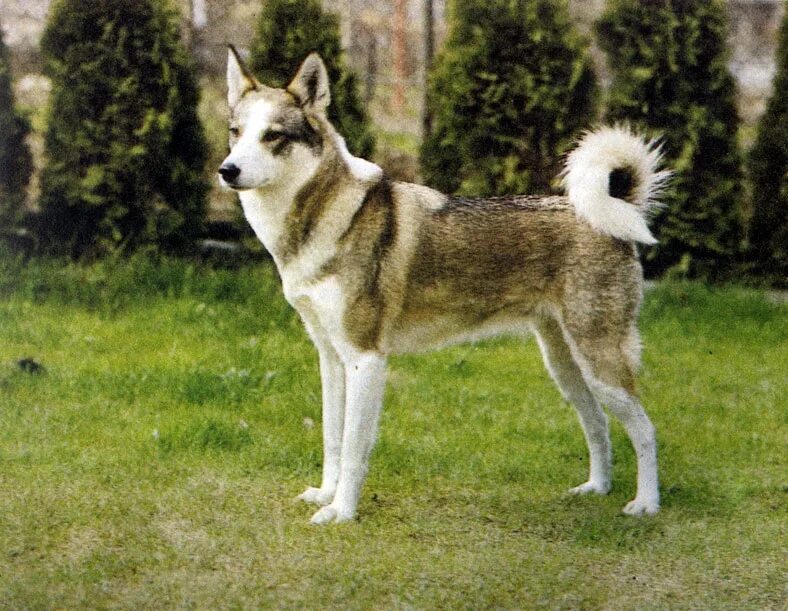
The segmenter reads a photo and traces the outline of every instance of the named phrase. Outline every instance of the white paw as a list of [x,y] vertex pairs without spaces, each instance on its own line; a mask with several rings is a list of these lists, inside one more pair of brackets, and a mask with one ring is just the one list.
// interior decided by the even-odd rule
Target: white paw
[[636,498],[625,506],[623,510],[623,513],[634,516],[651,515],[656,514],[659,510],[659,504],[658,500],[648,500],[644,501]]
[[342,510],[336,507],[332,504],[321,508],[312,517],[310,521],[312,524],[321,525],[332,523],[340,523],[352,520],[355,516],[354,512]]
[[328,505],[333,499],[334,491],[321,488],[308,487],[304,492],[297,497],[297,500],[301,500],[306,502],[323,506]]
[[602,483],[590,481],[570,489],[568,492],[573,495],[584,495],[592,493],[597,494],[607,494],[610,490],[610,483]]

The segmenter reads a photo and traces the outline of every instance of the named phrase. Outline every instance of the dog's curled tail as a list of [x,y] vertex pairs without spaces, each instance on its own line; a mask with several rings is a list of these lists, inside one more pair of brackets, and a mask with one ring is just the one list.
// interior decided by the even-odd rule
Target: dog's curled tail
[[655,140],[647,141],[636,135],[627,126],[602,127],[586,133],[568,156],[562,176],[563,185],[571,202],[579,215],[598,231],[623,240],[652,244],[657,242],[647,226],[648,213],[659,205],[656,199],[671,172],[658,170],[662,155],[660,146]]

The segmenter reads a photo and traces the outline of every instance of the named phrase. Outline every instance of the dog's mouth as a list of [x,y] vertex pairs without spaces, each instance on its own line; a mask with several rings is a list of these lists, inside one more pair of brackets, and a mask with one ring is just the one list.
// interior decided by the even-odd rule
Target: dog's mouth
[[239,192],[247,191],[264,187],[269,181],[267,180],[255,185],[250,185],[244,184],[237,179],[233,180],[228,180],[220,174],[219,179],[220,185],[224,188]]
[[229,182],[220,176],[219,181],[221,187],[235,191],[241,191],[246,190],[246,187],[233,182]]
[[221,186],[237,191],[242,191],[258,189],[268,186],[272,181],[272,177],[266,176],[255,175],[255,172],[243,171],[235,163],[229,162],[224,162],[218,170],[219,180]]

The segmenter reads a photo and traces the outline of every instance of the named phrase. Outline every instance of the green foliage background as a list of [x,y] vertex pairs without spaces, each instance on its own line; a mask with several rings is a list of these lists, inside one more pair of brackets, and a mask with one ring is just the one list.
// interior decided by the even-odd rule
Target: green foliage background
[[566,2],[549,0],[457,0],[449,4],[449,37],[435,64],[428,85],[428,101],[434,113],[433,131],[423,144],[420,157],[426,182],[442,191],[467,195],[496,195],[547,191],[560,169],[561,155],[581,128],[587,127],[594,117],[597,90],[586,42],[575,31],[570,21]]
[[777,73],[774,80],[772,96],[760,121],[757,139],[749,159],[749,167],[753,190],[753,216],[750,227],[749,238],[751,253],[759,274],[784,287],[788,287],[788,94],[788,12],[782,22],[777,60]]
[[182,247],[202,230],[208,184],[202,169],[207,155],[204,134],[196,113],[198,94],[193,68],[180,39],[177,13],[167,0],[58,0],[53,4],[42,42],[46,71],[53,84],[46,139],[47,163],[42,175],[41,214],[37,229],[43,251],[77,257],[106,254],[121,247],[131,249],[149,242],[169,248]]
[[608,104],[607,121],[625,121],[663,138],[667,166],[676,172],[662,200],[666,204],[652,222],[659,244],[645,251],[644,266],[648,275],[659,275],[674,266],[691,275],[725,276],[740,253],[743,236],[743,225],[740,208],[743,196],[742,158],[737,145],[738,122],[733,79],[727,67],[725,4],[720,0],[609,0],[606,11],[596,26],[600,44],[607,53],[614,76]]
[[357,76],[346,66],[342,54],[339,19],[337,15],[323,11],[319,0],[267,0],[262,7],[257,25],[256,37],[252,42],[250,68],[264,84],[274,87],[285,87],[295,75],[301,63],[310,52],[316,51],[324,61],[330,81],[331,101],[328,111],[329,119],[345,139],[350,153],[368,159],[374,151],[375,141],[367,115],[358,93]]
[[3,39],[2,30],[0,28],[0,228],[7,229],[17,224],[21,219],[25,197],[25,189],[30,179],[33,168],[32,158],[25,139],[31,129],[27,119],[16,109],[13,94],[8,51]]

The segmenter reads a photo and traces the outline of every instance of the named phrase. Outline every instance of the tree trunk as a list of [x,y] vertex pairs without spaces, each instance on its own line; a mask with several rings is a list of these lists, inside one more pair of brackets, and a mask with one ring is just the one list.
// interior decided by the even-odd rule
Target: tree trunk
[[405,100],[405,91],[407,79],[407,0],[394,0],[394,13],[392,38],[394,73],[394,87],[392,101],[393,110],[397,113],[403,112]]
[[195,30],[202,30],[208,25],[207,4],[207,0],[191,0],[191,15],[192,25]]
[[198,60],[198,64],[200,63],[198,50],[201,40],[201,34],[208,24],[208,13],[207,0],[190,0],[189,5],[190,10],[189,33],[189,45],[193,56]]
[[427,90],[427,82],[430,70],[432,65],[434,53],[434,21],[433,0],[423,0],[423,16],[424,20],[423,25],[423,90],[425,93],[423,98],[422,117],[422,137],[425,138],[431,134],[432,128],[432,114],[426,94]]
[[370,30],[368,37],[367,64],[366,69],[364,94],[365,96],[365,103],[368,107],[372,103],[375,93],[378,67],[377,64],[377,39],[373,31]]

